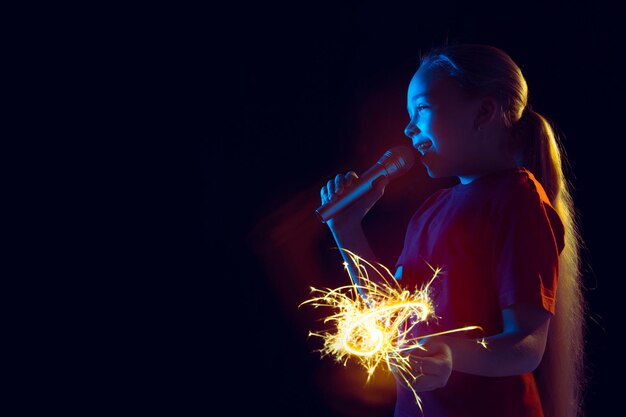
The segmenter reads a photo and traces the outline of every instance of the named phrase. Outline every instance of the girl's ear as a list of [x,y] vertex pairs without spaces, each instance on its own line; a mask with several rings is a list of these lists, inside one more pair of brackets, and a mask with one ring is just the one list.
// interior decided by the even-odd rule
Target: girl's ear
[[479,103],[478,109],[476,113],[474,124],[474,129],[480,130],[493,120],[496,116],[498,103],[494,98],[490,97],[483,97]]

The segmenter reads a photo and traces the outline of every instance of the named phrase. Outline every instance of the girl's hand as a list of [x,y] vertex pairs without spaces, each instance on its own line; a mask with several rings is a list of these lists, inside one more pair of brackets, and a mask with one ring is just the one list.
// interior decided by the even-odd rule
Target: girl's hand
[[[439,388],[444,387],[447,383],[452,371],[453,365],[452,353],[450,347],[442,341],[436,339],[428,339],[422,346],[428,350],[415,349],[410,355],[410,362],[413,373],[417,378],[411,382],[412,388],[417,392],[430,391]],[[402,378],[396,375],[397,380],[402,383],[406,383]]]
[[[388,180],[377,182],[374,188],[336,216],[326,222],[331,229],[338,226],[359,224],[363,218],[384,193],[384,189],[388,182]],[[355,172],[350,171],[344,175],[338,173],[334,179],[330,179],[325,186],[321,188],[320,192],[322,205],[334,201],[355,183],[359,181],[359,177]]]

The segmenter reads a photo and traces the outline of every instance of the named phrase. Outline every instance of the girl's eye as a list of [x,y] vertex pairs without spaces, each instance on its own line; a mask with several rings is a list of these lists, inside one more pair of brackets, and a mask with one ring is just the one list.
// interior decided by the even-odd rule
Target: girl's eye
[[417,107],[416,105],[416,110],[419,112],[428,107],[429,106],[422,105],[418,105]]

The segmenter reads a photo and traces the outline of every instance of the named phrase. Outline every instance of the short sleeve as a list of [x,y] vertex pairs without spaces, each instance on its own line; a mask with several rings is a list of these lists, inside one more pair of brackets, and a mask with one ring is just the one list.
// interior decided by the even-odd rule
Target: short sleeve
[[495,219],[495,235],[493,251],[495,269],[494,273],[500,308],[506,308],[517,303],[534,305],[554,314],[559,267],[559,255],[564,246],[564,228],[559,216],[551,205],[543,200],[535,190],[526,190],[507,202]]

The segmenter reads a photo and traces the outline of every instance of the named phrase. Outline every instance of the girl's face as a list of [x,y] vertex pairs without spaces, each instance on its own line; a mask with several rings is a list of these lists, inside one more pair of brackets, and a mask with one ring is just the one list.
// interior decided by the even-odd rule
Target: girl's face
[[435,178],[453,176],[472,176],[478,173],[482,150],[476,137],[475,120],[479,110],[480,100],[469,98],[452,78],[437,71],[431,71],[420,67],[410,82],[407,95],[407,109],[411,120],[405,129],[405,134],[411,139],[413,147],[423,155],[421,159],[431,177]]

